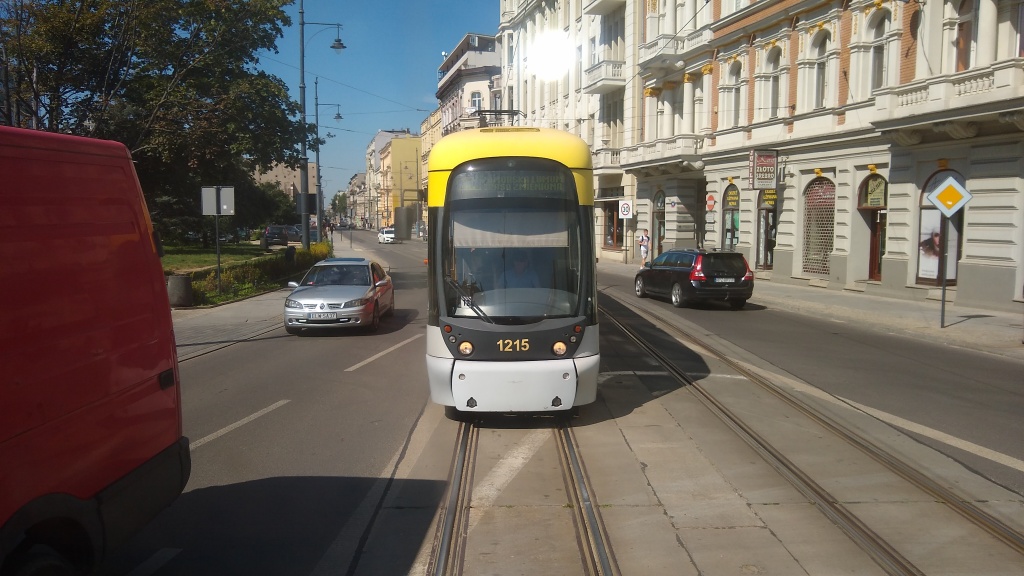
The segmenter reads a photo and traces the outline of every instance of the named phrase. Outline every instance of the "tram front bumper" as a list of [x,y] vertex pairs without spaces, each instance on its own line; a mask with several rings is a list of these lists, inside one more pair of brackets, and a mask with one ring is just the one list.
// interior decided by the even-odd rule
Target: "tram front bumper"
[[428,371],[431,377],[431,398],[436,403],[455,406],[459,411],[484,412],[535,412],[568,410],[574,406],[593,402],[596,396],[596,384],[600,355],[582,358],[523,362],[481,362],[428,357]]

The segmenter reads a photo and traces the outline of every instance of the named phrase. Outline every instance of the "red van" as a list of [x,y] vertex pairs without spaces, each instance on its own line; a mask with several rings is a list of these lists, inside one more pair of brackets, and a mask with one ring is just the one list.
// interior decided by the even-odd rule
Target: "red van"
[[120,143],[0,126],[0,403],[0,574],[67,574],[91,571],[111,549],[124,542],[179,496],[188,480],[191,464],[187,438],[183,437],[178,369],[170,308],[160,258],[160,248],[128,150]]

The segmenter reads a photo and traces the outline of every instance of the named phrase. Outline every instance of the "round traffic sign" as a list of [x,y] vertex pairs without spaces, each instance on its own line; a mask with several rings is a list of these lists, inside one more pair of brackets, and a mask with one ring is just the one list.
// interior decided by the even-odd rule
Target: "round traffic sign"
[[716,202],[714,197],[712,194],[708,194],[706,198],[706,207],[709,211],[714,209]]

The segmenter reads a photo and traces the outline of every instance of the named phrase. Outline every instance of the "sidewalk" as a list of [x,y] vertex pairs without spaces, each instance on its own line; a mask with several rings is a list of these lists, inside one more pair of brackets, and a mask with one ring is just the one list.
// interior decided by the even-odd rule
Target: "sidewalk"
[[[1024,314],[960,307],[947,303],[945,313],[945,327],[940,328],[941,303],[934,301],[910,301],[851,292],[757,280],[750,304],[825,318],[831,318],[891,333],[898,333],[944,343],[953,346],[978,350],[1024,361]],[[172,312],[179,359],[188,359],[273,330],[282,325],[283,301],[291,289],[282,289],[234,303],[208,308],[176,309]],[[599,262],[598,271],[623,277],[624,284],[631,289],[633,277],[638,269],[637,265]],[[337,241],[334,252],[340,256],[349,252],[348,242]]]
[[[862,293],[788,284],[757,279],[750,304],[824,318],[831,318],[891,333],[897,333],[943,343],[953,346],[978,350],[1024,361],[1024,312],[1018,313],[959,307],[947,302],[945,312],[945,327],[940,327],[941,303],[937,301],[913,301],[869,295]],[[599,262],[598,270],[630,278],[630,285],[638,269],[638,265]]]

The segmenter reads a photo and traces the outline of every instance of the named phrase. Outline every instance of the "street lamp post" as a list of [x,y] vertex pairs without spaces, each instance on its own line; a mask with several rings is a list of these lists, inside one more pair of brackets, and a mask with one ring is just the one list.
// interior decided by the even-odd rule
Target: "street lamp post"
[[319,125],[319,106],[333,106],[337,107],[337,111],[334,117],[335,121],[343,119],[340,113],[340,104],[327,103],[321,104],[318,101],[318,76],[315,80],[314,116],[316,133],[315,131],[317,146],[315,152],[315,161],[317,174],[316,185],[316,207],[318,238],[323,242],[324,202],[322,191],[320,156]]
[[[308,191],[308,163],[305,128],[306,124],[304,54],[305,43],[304,36],[304,28],[307,23],[304,18],[303,0],[299,0],[299,31],[300,53],[300,73],[299,96],[300,117],[303,128],[303,133],[300,146],[300,203],[302,219],[302,244],[305,249],[309,249],[309,209],[307,205]],[[341,24],[333,23],[308,22],[310,25],[335,26],[338,33],[336,38],[330,47],[339,52],[346,47],[340,39],[340,30]]]

